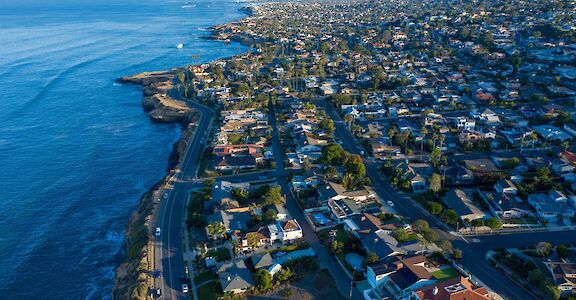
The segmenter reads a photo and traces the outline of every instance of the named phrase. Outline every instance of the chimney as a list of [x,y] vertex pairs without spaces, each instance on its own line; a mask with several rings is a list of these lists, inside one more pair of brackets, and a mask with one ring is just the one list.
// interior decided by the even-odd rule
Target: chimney
[[231,279],[231,277],[229,276],[227,276],[227,281],[230,281]]
[[437,295],[439,291],[438,287],[436,286],[435,286],[432,291],[433,296],[434,295]]
[[361,218],[361,221],[365,221],[366,220],[366,216],[363,215]]

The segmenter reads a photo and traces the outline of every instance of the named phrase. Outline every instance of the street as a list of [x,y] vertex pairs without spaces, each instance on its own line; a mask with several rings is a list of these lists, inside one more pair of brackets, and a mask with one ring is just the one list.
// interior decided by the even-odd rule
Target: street
[[[470,238],[464,239],[457,235],[450,234],[444,224],[432,217],[412,201],[405,198],[379,176],[376,164],[365,160],[367,175],[371,180],[373,189],[384,202],[389,200],[393,202],[396,211],[410,222],[420,219],[426,220],[433,227],[439,228],[443,231],[439,238],[451,240],[454,246],[463,251],[462,265],[483,283],[506,299],[537,299],[517,285],[510,279],[492,267],[485,257],[487,251],[499,248],[514,248],[532,246],[541,241],[546,241],[554,244],[576,242],[576,231],[531,233],[496,235],[477,237],[470,242]],[[353,154],[360,154],[361,149],[355,139],[347,128],[334,108],[323,99],[317,100],[317,105],[323,108],[334,122],[336,127],[335,136],[342,141],[343,148]]]
[[184,158],[181,164],[177,167],[175,179],[171,184],[173,185],[172,189],[164,190],[168,195],[167,199],[162,200],[160,212],[156,221],[157,227],[161,228],[162,232],[161,236],[156,238],[155,243],[155,270],[159,270],[162,273],[160,278],[155,279],[155,288],[161,288],[162,292],[162,297],[166,299],[187,299],[188,297],[182,292],[180,278],[185,276],[183,256],[183,228],[186,216],[186,201],[188,196],[188,192],[195,184],[186,179],[194,177],[198,159],[203,149],[202,141],[206,133],[213,118],[213,113],[206,107],[190,101],[189,104],[200,112],[200,118],[198,121],[198,125],[193,136],[188,144]]

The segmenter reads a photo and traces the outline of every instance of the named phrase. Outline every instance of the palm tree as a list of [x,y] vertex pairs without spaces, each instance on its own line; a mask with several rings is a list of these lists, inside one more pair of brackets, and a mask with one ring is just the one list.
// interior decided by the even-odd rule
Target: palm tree
[[352,116],[348,114],[349,115],[345,115],[344,118],[345,124],[349,127],[350,127],[353,120],[353,117]]
[[423,144],[425,140],[425,138],[428,133],[428,131],[426,127],[424,125],[421,129],[421,151],[420,160],[424,159],[423,158]]
[[532,143],[532,148],[534,148],[535,144],[535,143],[538,139],[538,137],[536,133],[534,132],[530,135],[530,139]]

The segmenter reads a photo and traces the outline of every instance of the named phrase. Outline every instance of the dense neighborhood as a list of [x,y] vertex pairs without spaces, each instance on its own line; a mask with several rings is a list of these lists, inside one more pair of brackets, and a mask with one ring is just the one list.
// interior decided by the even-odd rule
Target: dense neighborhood
[[247,7],[251,15],[237,22],[214,27],[212,38],[228,42],[235,41],[250,46],[247,54],[182,69],[174,81],[183,97],[206,106],[216,112],[196,175],[201,186],[190,192],[187,222],[195,255],[188,265],[194,275],[191,294],[195,299],[234,299],[255,296],[306,299],[327,297],[362,299],[576,299],[576,202],[576,121],[576,4],[572,1],[396,1],[321,1],[265,3]]

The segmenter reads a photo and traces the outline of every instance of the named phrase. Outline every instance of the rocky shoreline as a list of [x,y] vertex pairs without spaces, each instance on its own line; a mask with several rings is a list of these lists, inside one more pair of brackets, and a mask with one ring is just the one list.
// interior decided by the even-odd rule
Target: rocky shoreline
[[174,173],[174,169],[183,158],[189,140],[195,132],[195,123],[199,116],[197,111],[189,106],[183,101],[175,100],[169,96],[175,89],[173,82],[178,69],[162,72],[148,72],[129,77],[125,77],[117,79],[119,83],[141,85],[143,94],[142,103],[143,108],[149,115],[153,122],[172,123],[179,123],[184,127],[180,138],[174,145],[169,158],[168,173],[165,177],[152,186],[150,190],[141,197],[137,208],[131,216],[126,228],[124,249],[125,259],[117,268],[115,274],[115,283],[112,293],[113,299],[146,299],[148,291],[149,253],[152,243],[149,237],[153,235],[154,226],[150,219],[161,203],[153,200],[161,197],[161,188]]

